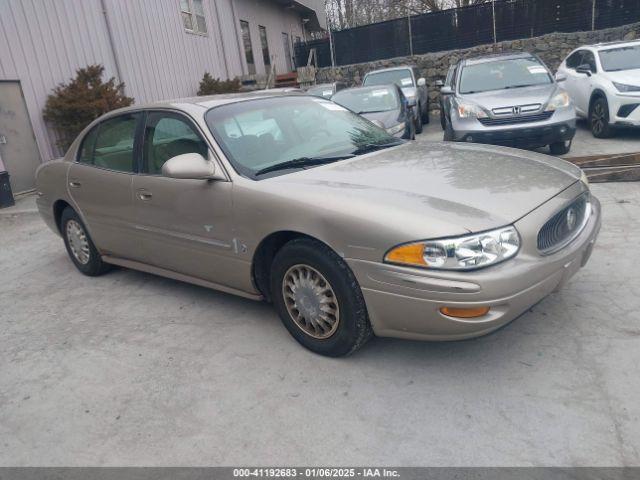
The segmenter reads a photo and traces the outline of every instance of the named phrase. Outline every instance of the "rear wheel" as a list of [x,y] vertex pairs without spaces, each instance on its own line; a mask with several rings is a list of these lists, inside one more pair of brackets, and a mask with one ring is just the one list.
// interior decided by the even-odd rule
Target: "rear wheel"
[[444,108],[441,108],[440,111],[440,122],[443,132],[446,128],[446,120],[444,112]]
[[421,106],[419,103],[417,106],[418,112],[416,117],[415,118],[415,130],[417,134],[418,134],[422,133],[423,129],[423,125],[421,117]]
[[62,234],[67,251],[70,258],[78,270],[82,273],[89,276],[97,276],[102,274],[109,270],[111,266],[103,262],[81,219],[72,208],[68,207],[62,212],[60,224]]
[[550,153],[554,155],[562,155],[567,154],[570,150],[572,142],[573,141],[569,140],[567,141],[561,142],[557,142],[550,144]]
[[599,138],[610,138],[613,134],[613,130],[609,122],[609,109],[607,100],[603,97],[599,97],[592,104],[589,115],[589,121],[591,130],[594,137]]
[[271,288],[274,304],[284,325],[292,336],[301,344],[310,350],[323,355],[337,357],[352,354],[371,338],[372,333],[363,296],[357,281],[350,269],[338,255],[321,242],[306,238],[293,240],[285,245],[277,254],[273,263],[271,275]]

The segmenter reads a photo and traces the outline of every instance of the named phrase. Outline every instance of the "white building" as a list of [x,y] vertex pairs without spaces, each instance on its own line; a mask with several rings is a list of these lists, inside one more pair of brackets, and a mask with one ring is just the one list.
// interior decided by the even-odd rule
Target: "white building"
[[125,84],[125,93],[137,102],[144,102],[195,95],[205,70],[221,79],[266,73],[271,62],[279,74],[293,70],[293,42],[304,38],[312,31],[326,28],[323,0],[0,0],[0,170],[9,172],[14,193],[33,189],[33,173],[41,162],[60,156],[54,137],[41,116],[47,97],[55,86],[72,78],[77,69],[93,64],[103,64],[106,78],[114,77]]

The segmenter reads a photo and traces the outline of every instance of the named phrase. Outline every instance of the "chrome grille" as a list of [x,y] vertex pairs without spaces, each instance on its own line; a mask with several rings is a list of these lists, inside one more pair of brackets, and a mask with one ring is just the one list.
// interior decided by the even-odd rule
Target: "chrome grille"
[[589,200],[589,194],[587,191],[548,220],[540,230],[537,237],[537,246],[539,251],[544,254],[550,254],[555,252],[566,246],[574,239],[575,239],[585,226],[591,212],[591,208]]
[[553,115],[554,111],[552,111],[535,114],[523,115],[514,117],[488,118],[481,118],[477,119],[484,125],[489,126],[506,125],[541,121],[549,119]]

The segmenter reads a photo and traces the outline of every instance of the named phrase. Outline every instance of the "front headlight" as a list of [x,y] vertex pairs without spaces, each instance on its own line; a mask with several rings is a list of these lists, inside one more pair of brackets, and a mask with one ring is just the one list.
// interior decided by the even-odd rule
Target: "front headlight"
[[637,86],[622,84],[616,82],[612,82],[616,89],[621,92],[640,92],[640,86]]
[[387,133],[391,135],[394,135],[404,131],[405,127],[406,126],[402,123],[399,124],[394,126],[386,129]]
[[549,102],[547,106],[547,111],[554,111],[559,108],[563,108],[570,105],[570,99],[569,95],[565,92],[560,92],[555,95],[552,98]]
[[501,262],[515,256],[520,246],[520,237],[514,226],[510,226],[490,231],[457,237],[424,241],[400,245],[391,249],[384,257],[384,262],[402,265],[432,269],[447,270],[469,270],[481,268]]
[[460,118],[487,118],[488,116],[486,112],[479,106],[475,104],[471,103],[463,102],[457,102],[457,108],[458,114]]

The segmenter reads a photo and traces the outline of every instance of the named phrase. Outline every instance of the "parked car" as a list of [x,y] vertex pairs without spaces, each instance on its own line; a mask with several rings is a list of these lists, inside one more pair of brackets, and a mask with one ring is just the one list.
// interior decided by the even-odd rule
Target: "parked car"
[[572,99],[579,117],[587,118],[593,135],[598,138],[606,138],[613,135],[615,127],[640,127],[640,41],[606,43],[582,47],[573,51],[561,64],[557,73],[560,77],[566,77],[565,88]]
[[63,159],[44,163],[37,171],[37,209],[51,229],[62,236],[72,263],[87,276],[99,275],[115,264],[274,304],[287,330],[305,347],[327,356],[347,355],[362,346],[372,335],[433,340],[454,340],[484,335],[506,324],[566,282],[588,260],[600,226],[600,207],[579,168],[558,158],[484,145],[403,142],[338,104],[306,95],[266,93],[202,97],[131,107],[110,112],[90,124],[73,143]]
[[421,133],[423,129],[423,124],[429,123],[429,99],[428,90],[425,79],[420,76],[417,66],[402,66],[391,68],[376,70],[367,73],[363,80],[363,86],[374,86],[387,85],[393,83],[397,84],[402,90],[406,98],[410,100],[415,100],[417,107],[415,110],[416,122],[416,132]]
[[[440,114],[440,123],[443,130],[445,130],[446,126],[445,111],[451,108],[450,99],[451,101],[451,95],[443,95],[442,92],[439,96]],[[445,80],[437,80],[436,85],[438,88],[447,87],[451,88],[453,84],[453,80],[456,69],[456,65],[454,64],[449,67]]]
[[312,95],[328,99],[330,99],[334,94],[348,87],[344,82],[334,82],[332,83],[327,83],[317,84],[310,87],[306,90],[306,93]]
[[385,86],[363,87],[346,89],[334,95],[332,101],[343,106],[377,124],[385,129],[387,133],[396,137],[407,139],[415,139],[416,127],[416,122],[414,114],[415,100],[407,100],[398,85],[393,84]]
[[445,109],[445,140],[486,143],[524,148],[536,148],[548,145],[553,155],[566,154],[570,149],[575,132],[576,113],[568,95],[539,58],[528,53],[501,54],[461,60],[456,66],[451,85],[441,88],[440,95],[449,96],[449,108]]

